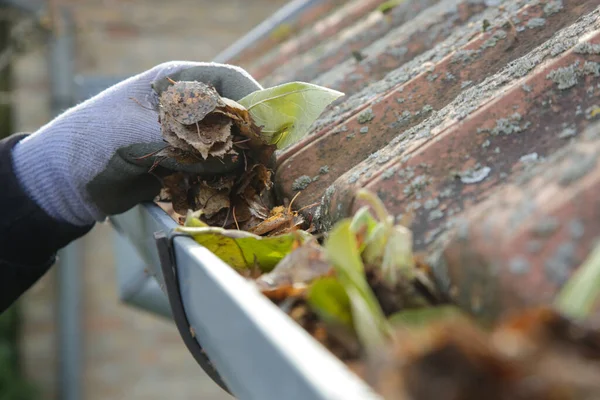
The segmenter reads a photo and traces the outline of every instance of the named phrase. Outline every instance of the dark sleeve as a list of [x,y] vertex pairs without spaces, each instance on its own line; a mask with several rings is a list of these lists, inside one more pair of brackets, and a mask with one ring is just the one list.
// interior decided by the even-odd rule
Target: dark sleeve
[[29,198],[19,184],[13,169],[11,150],[15,144],[27,135],[19,134],[0,140],[0,314],[6,309],[37,281],[40,277],[45,274],[55,261],[57,251],[79,237],[87,233],[93,226],[79,227],[70,224],[57,221],[46,214],[33,200]]

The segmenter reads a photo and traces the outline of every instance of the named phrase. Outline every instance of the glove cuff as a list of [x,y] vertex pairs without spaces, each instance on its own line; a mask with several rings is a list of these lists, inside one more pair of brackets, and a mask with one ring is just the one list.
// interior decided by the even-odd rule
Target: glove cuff
[[70,154],[69,145],[57,140],[48,140],[47,134],[29,136],[17,143],[12,150],[13,169],[18,180],[26,194],[50,216],[60,222],[66,222],[76,226],[86,226],[96,221],[103,221],[106,217],[98,209],[82,198],[82,194],[73,181],[66,173],[76,167],[69,158],[60,156]]
[[10,265],[14,266],[14,274],[16,281],[0,282],[0,288],[7,288],[8,292],[0,290],[0,299],[6,299],[21,293],[43,274],[51,264],[57,250],[85,234],[92,228],[94,224],[89,224],[85,226],[74,226],[68,223],[61,222],[50,216],[32,199],[27,195],[21,183],[17,180],[10,154],[15,145],[23,140],[28,135],[24,134],[15,134],[0,141],[0,179],[4,185],[0,194],[0,203],[2,207],[0,211],[0,262],[8,263],[8,271],[2,271],[3,276],[11,276]]

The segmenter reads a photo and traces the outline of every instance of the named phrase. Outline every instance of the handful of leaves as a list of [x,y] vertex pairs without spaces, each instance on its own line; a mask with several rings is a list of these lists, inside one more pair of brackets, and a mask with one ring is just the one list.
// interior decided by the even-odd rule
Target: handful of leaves
[[275,149],[285,147],[298,141],[307,133],[310,126],[328,104],[344,94],[329,89],[307,83],[295,82],[251,93],[237,102],[220,96],[213,87],[198,81],[170,81],[171,85],[159,95],[159,119],[164,139],[169,145],[156,155],[158,162],[165,157],[173,158],[183,164],[222,162],[232,166],[229,173],[216,175],[211,179],[183,172],[173,174],[163,177],[163,191],[157,200],[171,202],[176,213],[186,216],[187,210],[202,210],[201,219],[213,226],[229,227],[234,225],[238,228],[249,229],[269,217],[270,204],[265,204],[265,192],[272,187],[270,167]]

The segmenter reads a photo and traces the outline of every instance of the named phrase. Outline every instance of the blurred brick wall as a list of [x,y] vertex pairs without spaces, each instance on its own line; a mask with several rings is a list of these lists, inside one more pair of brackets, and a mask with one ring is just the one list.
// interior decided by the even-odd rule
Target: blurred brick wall
[[[174,326],[162,319],[119,304],[116,291],[115,272],[110,225],[99,225],[82,240],[85,251],[83,293],[84,325],[84,392],[86,400],[101,399],[224,399],[229,398],[206,378],[184,346]],[[137,2],[130,0],[53,0],[53,6],[66,5],[73,13],[77,27],[77,56],[75,61],[76,73],[98,75],[125,75],[140,72],[164,61],[183,59],[209,61],[222,50],[284,4],[285,0],[182,0]],[[24,317],[22,352],[27,373],[43,390],[43,399],[57,399],[56,366],[57,359],[56,348],[55,277],[52,271],[22,298]],[[15,63],[15,124],[18,131],[33,131],[49,120],[49,88],[45,49],[40,48],[19,57]]]

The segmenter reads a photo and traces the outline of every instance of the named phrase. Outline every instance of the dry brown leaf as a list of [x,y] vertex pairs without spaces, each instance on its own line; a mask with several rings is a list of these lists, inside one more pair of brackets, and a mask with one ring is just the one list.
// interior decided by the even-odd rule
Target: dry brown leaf
[[243,172],[236,171],[231,174],[231,184],[226,188],[216,187],[213,182],[202,181],[192,174],[187,174],[187,188],[179,187],[164,191],[162,199],[169,195],[174,202],[173,206],[176,212],[185,214],[188,209],[194,210],[203,209],[205,214],[200,219],[212,226],[234,227],[248,229],[261,223],[268,215],[268,209],[260,203],[261,195],[272,187],[271,172],[266,165],[272,161],[275,145],[267,145],[261,136],[261,128],[255,125],[247,109],[234,101],[226,98],[221,98],[214,88],[199,82],[181,82],[175,82],[160,95],[160,120],[165,141],[171,145],[156,154],[157,159],[171,157],[182,163],[194,163],[201,162],[211,156],[219,158],[231,155],[235,163],[243,158]]
[[270,289],[261,289],[261,293],[273,302],[277,304],[289,298],[303,295],[306,290],[307,289],[305,285],[297,285],[290,284],[284,285],[274,288]]
[[183,173],[179,172],[167,176],[162,179],[163,186],[166,190],[165,197],[170,198],[175,212],[185,215],[189,208],[188,195],[188,191],[190,188],[189,178]]
[[360,354],[360,347],[356,339],[345,335],[332,335],[324,323],[317,316],[306,303],[304,297],[295,297],[291,296],[282,301],[279,306],[285,312],[297,323],[301,326],[315,339],[323,345],[336,356],[343,361],[356,360]]
[[237,154],[235,150],[233,150],[233,145],[232,138],[230,137],[224,142],[219,142],[213,143],[208,152],[208,155],[215,157],[222,158],[226,155],[230,154],[233,155]]
[[202,210],[208,219],[223,209],[230,208],[229,189],[215,189],[205,182],[202,181],[195,185],[192,190],[195,210]]
[[288,210],[282,206],[278,206],[273,208],[270,212],[268,217],[263,221],[257,225],[249,229],[250,232],[259,235],[264,235],[269,233],[280,228],[285,225],[289,225],[293,220],[293,215],[288,214]]
[[186,126],[179,123],[173,119],[174,118],[167,114],[161,117],[162,135],[166,142],[178,150],[192,152],[194,151],[194,147],[190,144],[183,138],[188,134]]
[[[257,194],[259,194],[265,189],[270,189],[272,185],[271,178],[271,171],[265,166],[261,164],[254,164],[245,170],[238,182],[239,182],[236,188],[236,193],[246,198],[250,198]],[[248,191],[248,187],[253,190]]]
[[231,132],[231,120],[225,117],[218,115],[210,115],[201,121],[197,122],[193,125],[178,129],[175,133],[183,141],[194,149],[199,152],[201,156],[205,159],[210,155],[222,157],[229,150],[233,147]]
[[170,86],[161,94],[160,98],[161,122],[164,114],[172,116],[178,123],[185,125],[191,125],[201,120],[217,107],[225,105],[218,93],[213,87],[197,81],[179,81]]

